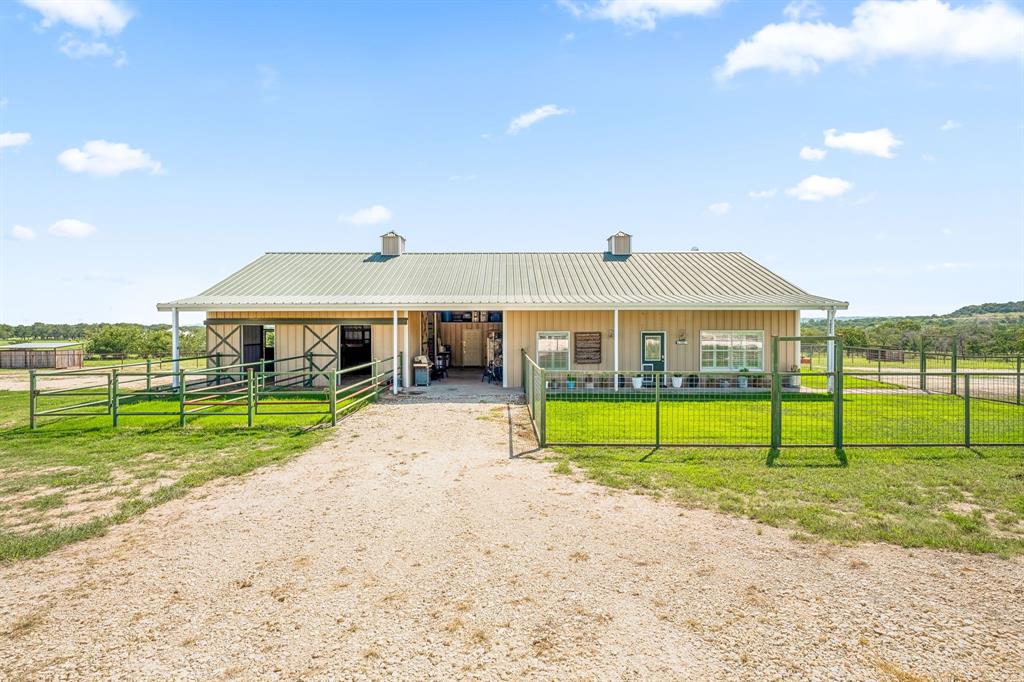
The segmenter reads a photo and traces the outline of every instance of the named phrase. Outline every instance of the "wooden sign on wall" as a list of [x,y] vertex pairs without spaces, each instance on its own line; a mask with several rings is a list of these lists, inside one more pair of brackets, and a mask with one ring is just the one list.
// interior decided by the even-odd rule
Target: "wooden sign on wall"
[[574,348],[575,362],[578,364],[600,364],[602,351],[602,332],[578,332],[574,334]]

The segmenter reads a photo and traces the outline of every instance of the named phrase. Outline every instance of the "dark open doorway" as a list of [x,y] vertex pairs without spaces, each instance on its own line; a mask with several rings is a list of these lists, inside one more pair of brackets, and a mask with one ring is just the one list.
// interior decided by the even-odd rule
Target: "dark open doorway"
[[[372,362],[371,326],[367,325],[342,325],[340,329],[339,368],[343,369]],[[367,373],[371,370],[367,368]]]

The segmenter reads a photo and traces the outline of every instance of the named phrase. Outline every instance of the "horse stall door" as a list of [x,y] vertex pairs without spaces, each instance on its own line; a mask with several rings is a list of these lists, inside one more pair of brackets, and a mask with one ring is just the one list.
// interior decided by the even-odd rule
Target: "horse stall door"
[[322,387],[329,385],[329,378],[323,373],[339,369],[339,337],[340,325],[313,324],[304,326],[304,364],[306,371],[311,373],[306,380],[307,386]]

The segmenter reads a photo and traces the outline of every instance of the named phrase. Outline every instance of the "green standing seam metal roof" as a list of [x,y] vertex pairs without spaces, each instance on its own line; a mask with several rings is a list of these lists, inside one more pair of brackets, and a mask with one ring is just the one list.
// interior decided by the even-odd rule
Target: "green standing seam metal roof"
[[159,310],[276,309],[362,309],[535,308],[566,309],[595,308],[846,309],[846,302],[809,294],[740,252],[636,252],[628,256],[614,256],[604,252],[538,253],[407,253],[389,258],[378,253],[324,252],[298,253],[267,253],[200,294],[157,305]]
[[24,342],[6,345],[0,345],[0,351],[13,349],[20,350],[50,350],[59,349],[77,346],[81,346],[83,342],[71,342],[65,341],[63,342]]

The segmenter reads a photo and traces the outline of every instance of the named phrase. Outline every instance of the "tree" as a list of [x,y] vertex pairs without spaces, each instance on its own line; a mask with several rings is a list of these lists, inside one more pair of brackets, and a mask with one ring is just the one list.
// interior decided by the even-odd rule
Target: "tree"
[[88,334],[86,338],[85,347],[86,352],[98,354],[129,354],[138,351],[142,341],[142,330],[140,326],[127,324],[112,324],[110,325],[102,325]]

